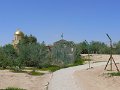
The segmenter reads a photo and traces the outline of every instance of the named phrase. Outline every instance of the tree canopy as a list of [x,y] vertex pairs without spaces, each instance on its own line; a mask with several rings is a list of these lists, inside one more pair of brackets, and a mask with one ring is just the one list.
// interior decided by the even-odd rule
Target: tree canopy
[[[92,41],[88,43],[87,43],[84,41],[77,44],[76,44],[72,41],[63,40],[63,39],[56,42],[52,45],[46,45],[44,41],[41,43],[37,42],[37,38],[35,36],[31,35],[25,35],[21,41],[20,39],[19,45],[18,43],[17,48],[14,48],[13,45],[9,44],[6,45],[2,47],[1,45],[0,50],[0,67],[6,68],[9,67],[15,67],[17,66],[21,68],[22,67],[39,67],[37,68],[47,67],[53,65],[54,65],[58,66],[63,67],[74,64],[81,64],[83,63],[81,58],[81,54],[88,54],[88,52],[91,54],[109,54],[110,52],[110,47],[106,44],[102,42],[98,41]],[[118,42],[113,44],[114,48],[113,49],[113,53],[116,54],[120,54],[120,41]]]

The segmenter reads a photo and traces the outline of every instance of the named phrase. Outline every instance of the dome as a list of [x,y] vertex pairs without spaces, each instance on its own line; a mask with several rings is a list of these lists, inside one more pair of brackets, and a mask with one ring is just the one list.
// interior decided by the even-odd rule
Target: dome
[[22,31],[17,30],[15,33],[15,35],[24,35]]

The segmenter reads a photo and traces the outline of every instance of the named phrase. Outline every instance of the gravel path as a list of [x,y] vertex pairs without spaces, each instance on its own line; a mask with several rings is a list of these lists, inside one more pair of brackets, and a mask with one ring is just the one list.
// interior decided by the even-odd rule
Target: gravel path
[[[78,87],[75,82],[75,80],[73,76],[74,72],[80,70],[87,69],[88,68],[88,64],[87,64],[85,65],[84,65],[73,67],[68,68],[64,69],[62,69],[54,73],[53,72],[53,76],[51,80],[49,85],[48,90],[82,90],[82,88]],[[105,62],[101,62],[99,63],[95,63],[90,66],[94,67],[101,66],[101,65],[105,65],[107,63]]]

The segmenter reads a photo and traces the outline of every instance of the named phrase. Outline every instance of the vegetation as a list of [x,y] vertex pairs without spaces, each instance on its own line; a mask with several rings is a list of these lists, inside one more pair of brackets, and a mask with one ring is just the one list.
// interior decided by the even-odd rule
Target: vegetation
[[108,75],[113,76],[120,76],[120,72],[115,72],[111,73],[108,73]]
[[39,69],[42,70],[47,71],[54,72],[60,69],[61,69],[61,67],[53,65],[50,66],[45,68]]
[[69,64],[73,64],[75,59],[74,58],[75,49],[74,45],[76,45],[72,42],[64,40],[59,40],[61,41],[58,41],[54,43],[54,46],[51,50],[51,52],[52,62],[53,60],[52,65],[56,65],[62,67],[63,67]]
[[77,43],[78,50],[79,50],[81,54],[87,54],[89,49],[89,53],[92,54],[109,54],[110,53],[110,49],[105,43],[97,41],[93,41],[89,43],[89,45],[85,43],[87,42],[84,41],[82,42],[78,44]]
[[26,90],[24,89],[16,88],[12,87],[8,87],[8,88],[2,90]]
[[[23,72],[21,71],[25,68],[23,67],[31,67],[38,68],[42,70],[48,70],[52,72],[60,69],[66,67],[80,65],[84,64],[84,60],[81,58],[81,54],[88,54],[88,50],[90,54],[98,53],[99,54],[109,54],[110,52],[110,48],[105,43],[97,41],[93,41],[87,44],[86,42],[83,42],[76,44],[74,42],[70,41],[63,40],[63,39],[54,43],[54,44],[50,46],[46,46],[45,42],[39,43],[37,42],[37,38],[31,35],[25,35],[23,39],[21,40],[17,46],[17,48],[14,48],[13,45],[9,44],[6,45],[2,47],[0,47],[0,69],[4,69],[8,68],[14,71],[15,72]],[[120,42],[116,43],[114,43],[114,46],[113,53],[118,54],[120,54]],[[31,72],[32,74],[36,74],[36,72]]]
[[27,74],[35,76],[40,76],[44,74],[42,73],[41,73],[35,70],[32,71]]

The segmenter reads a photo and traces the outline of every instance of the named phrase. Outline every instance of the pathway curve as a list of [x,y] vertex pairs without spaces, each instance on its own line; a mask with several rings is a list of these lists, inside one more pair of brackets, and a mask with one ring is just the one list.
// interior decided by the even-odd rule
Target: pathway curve
[[[80,70],[87,69],[88,68],[88,64],[84,64],[86,65],[82,65],[68,68],[64,69],[62,69],[53,73],[53,76],[51,80],[49,85],[48,90],[82,90],[82,88],[78,87],[77,86],[74,79],[73,75],[75,71]],[[101,66],[101,65],[105,65],[107,63],[105,62],[101,62],[99,63],[95,63],[90,66],[94,67]]]

